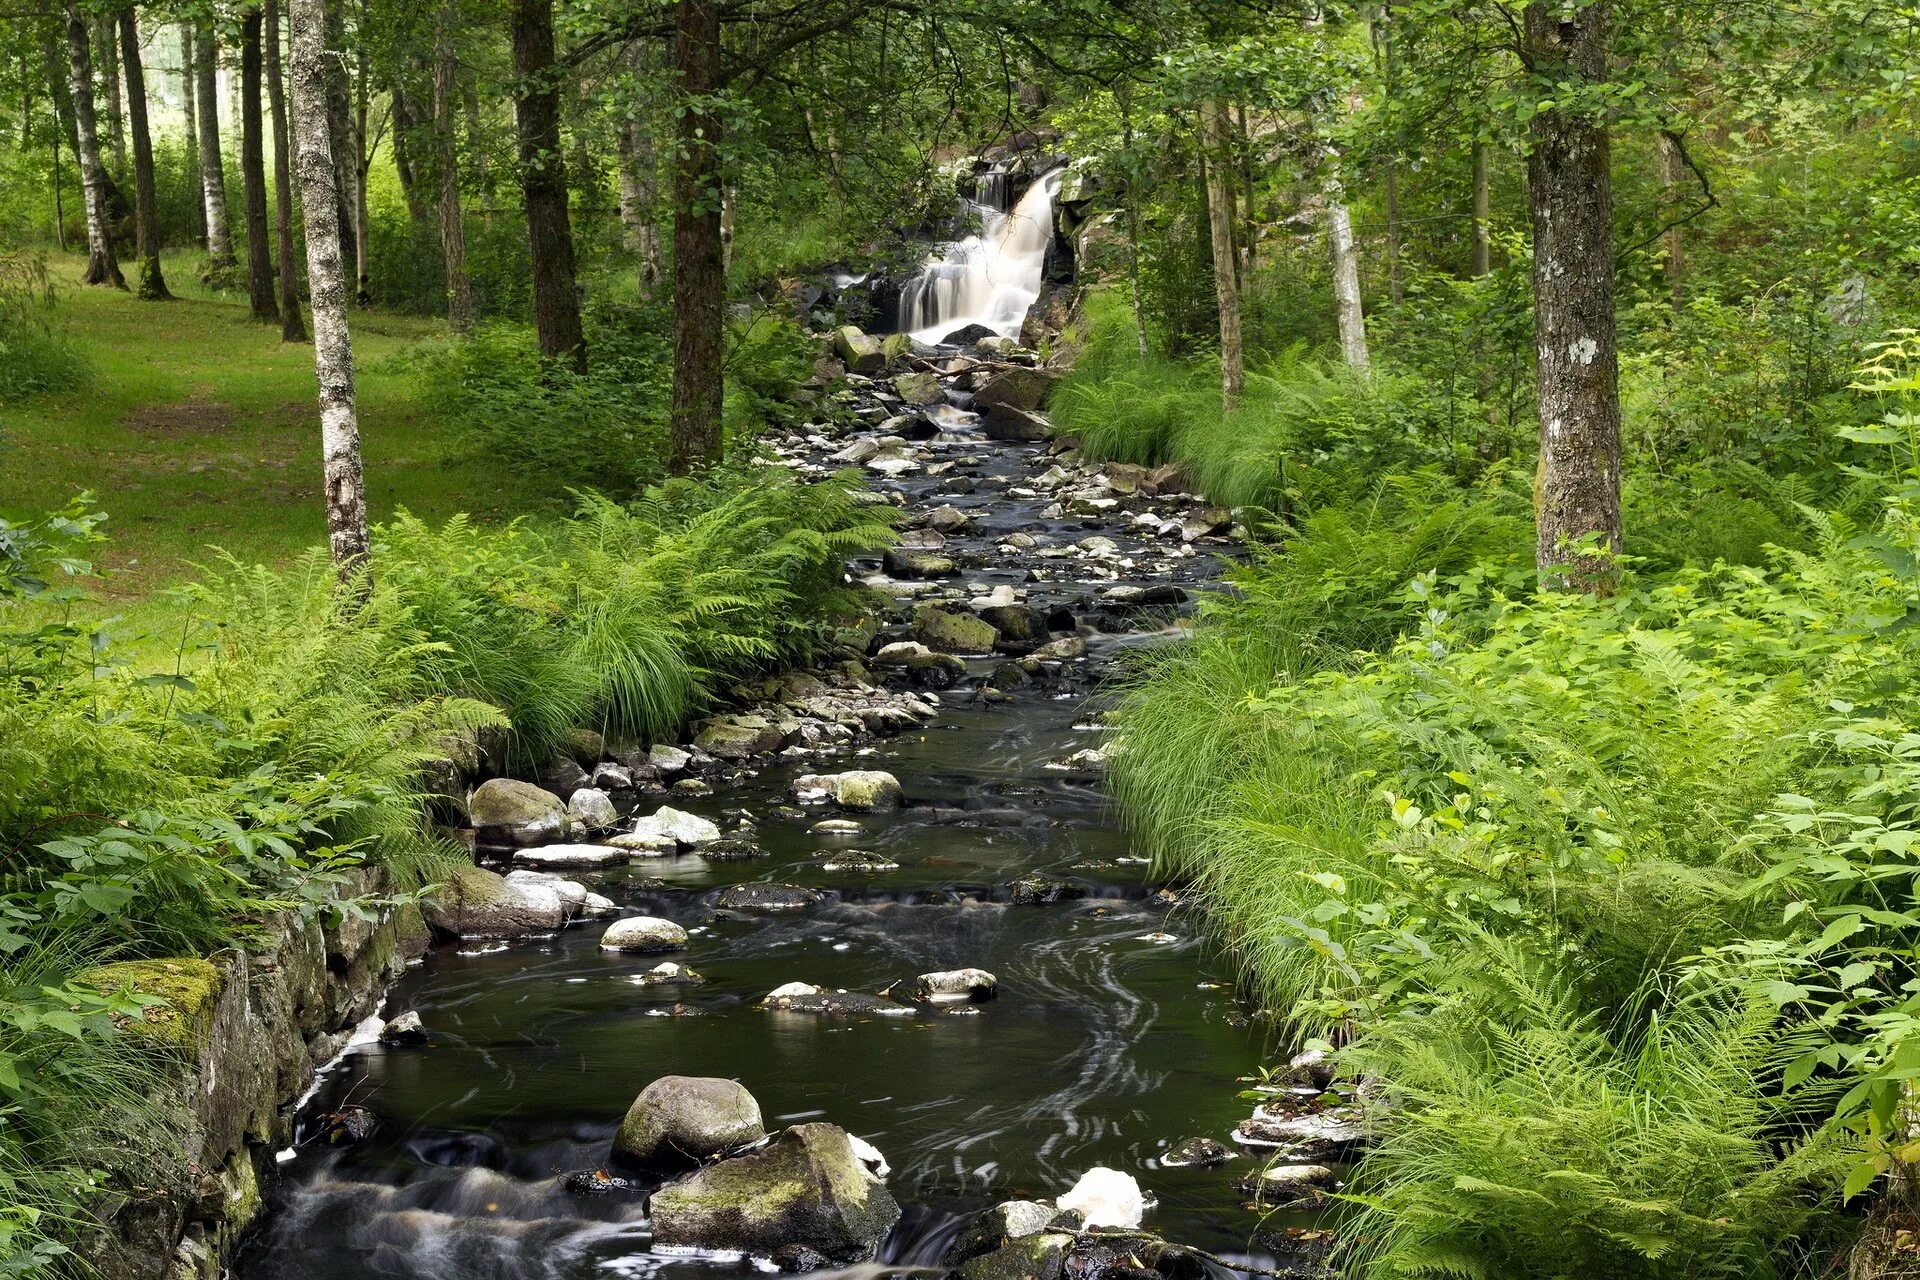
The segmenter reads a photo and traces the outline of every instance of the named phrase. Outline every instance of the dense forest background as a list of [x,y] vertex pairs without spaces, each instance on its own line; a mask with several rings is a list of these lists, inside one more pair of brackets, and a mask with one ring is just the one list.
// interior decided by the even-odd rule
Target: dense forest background
[[[874,328],[987,165],[1028,178],[1060,164],[1061,324],[1032,343],[1062,376],[1050,422],[1086,460],[1182,468],[1254,535],[1232,591],[1127,678],[1113,789],[1159,868],[1195,886],[1281,1043],[1338,1050],[1348,1099],[1389,1103],[1340,1219],[1345,1265],[1366,1274],[1702,1276],[1895,1273],[1914,1264],[1915,867],[1920,775],[1914,620],[1920,607],[1920,141],[1914,116],[1920,12],[1892,5],[1399,0],[1359,7],[1019,0],[745,0],[83,5],[0,16],[0,604],[0,889],[0,1241],[10,1275],[62,1269],[99,1171],[162,1158],[99,1105],[137,1114],[154,1067],[115,1030],[144,1006],[86,976],[98,964],[214,950],[276,911],[323,912],[356,867],[378,862],[410,893],[457,857],[419,823],[413,783],[443,732],[511,723],[519,760],[541,760],[584,723],[649,741],[753,675],[821,652],[849,607],[837,564],[890,536],[850,487],[825,501],[753,467],[756,432],[834,414],[833,325]],[[330,420],[324,475],[310,376],[317,349]],[[349,474],[339,425],[358,414]]]

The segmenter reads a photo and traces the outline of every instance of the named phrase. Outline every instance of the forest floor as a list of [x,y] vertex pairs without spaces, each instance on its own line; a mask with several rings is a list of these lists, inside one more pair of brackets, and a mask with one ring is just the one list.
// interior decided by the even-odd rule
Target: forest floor
[[[312,347],[281,343],[278,327],[251,321],[244,297],[210,291],[194,277],[195,256],[182,252],[164,263],[175,303],[143,303],[129,293],[80,286],[81,255],[49,256],[58,296],[54,317],[86,359],[92,374],[84,384],[0,413],[0,511],[16,518],[59,506],[81,490],[91,490],[109,516],[98,594],[117,604],[143,600],[223,550],[248,561],[282,563],[324,539]],[[444,424],[417,391],[404,356],[443,332],[435,319],[369,310],[352,314],[370,509],[376,521],[403,507],[431,520],[464,511],[485,515],[508,505],[502,483],[482,464],[461,458]]]

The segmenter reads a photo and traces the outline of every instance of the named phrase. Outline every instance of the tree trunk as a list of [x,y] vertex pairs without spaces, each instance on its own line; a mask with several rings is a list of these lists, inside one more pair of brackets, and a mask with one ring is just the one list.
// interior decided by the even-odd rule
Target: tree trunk
[[280,56],[279,0],[265,0],[263,35],[265,72],[274,154],[275,223],[279,269],[277,275],[278,297],[283,342],[304,343],[307,337],[297,289],[293,233],[293,186],[291,174],[291,148]]
[[202,23],[195,33],[195,63],[199,160],[208,233],[208,264],[210,272],[220,272],[234,268],[235,259],[229,231],[218,115],[217,71],[218,46],[214,29],[210,23]]
[[1139,185],[1141,169],[1133,152],[1133,137],[1129,96],[1123,87],[1116,91],[1121,118],[1123,150],[1127,156],[1128,173],[1125,198],[1128,244],[1128,274],[1134,324],[1139,356],[1144,361],[1150,357],[1151,351],[1140,273]]
[[1245,105],[1239,103],[1234,110],[1233,145],[1237,161],[1235,171],[1238,202],[1235,220],[1235,239],[1239,254],[1238,264],[1243,292],[1251,279],[1255,260],[1255,233],[1252,150]]
[[348,295],[340,240],[338,170],[333,154],[325,59],[327,26],[323,0],[291,0],[293,118],[304,218],[307,263],[314,322],[314,346],[321,428],[326,516],[331,555],[343,586],[363,597],[371,585],[367,564],[370,548],[356,410],[353,359],[348,324]]
[[1329,184],[1327,195],[1328,232],[1334,268],[1334,286],[1339,337],[1344,361],[1351,368],[1362,371],[1370,369],[1370,356],[1365,326],[1357,253],[1352,229],[1350,212],[1339,182]]
[[[1663,130],[1658,133],[1660,168],[1662,214],[1670,219],[1683,198],[1681,193],[1686,174],[1679,141],[1669,132]],[[1664,271],[1668,282],[1671,304],[1678,309],[1684,302],[1685,247],[1683,227],[1676,224],[1668,227],[1663,234],[1665,253]]]
[[1245,387],[1238,272],[1233,230],[1237,210],[1228,177],[1230,161],[1225,108],[1211,97],[1200,104],[1204,168],[1214,273],[1219,315],[1222,403],[1224,411],[1234,410]]
[[[658,289],[661,272],[661,244],[659,230],[658,158],[650,128],[638,118],[630,118],[620,123],[617,135],[619,206],[625,248],[639,258],[638,293],[643,300],[651,299]],[[645,44],[635,40],[626,46],[623,59],[626,70],[637,78],[653,73]]]
[[370,225],[368,190],[374,141],[369,127],[370,87],[370,51],[363,37],[357,43],[357,75],[354,82],[354,97],[351,200],[357,304],[364,306],[372,303]]
[[473,296],[467,271],[465,238],[454,121],[456,74],[452,27],[457,15],[455,0],[443,0],[436,15],[433,108],[433,129],[439,198],[438,209],[448,321],[456,333],[470,332],[474,318]]
[[353,159],[357,152],[352,123],[352,103],[350,79],[347,69],[347,41],[342,0],[324,3],[325,10],[324,45],[326,56],[322,73],[325,78],[330,149],[334,162],[341,168],[333,183],[337,205],[337,223],[343,260],[354,263],[357,275],[359,248],[355,224],[356,198]]
[[93,90],[90,39],[87,23],[75,4],[70,0],[65,11],[70,95],[85,195],[89,259],[83,279],[88,284],[127,288],[114,251],[106,174],[101,158],[93,108]]
[[207,231],[205,219],[204,192],[200,178],[196,108],[196,60],[193,24],[182,20],[178,25],[181,54],[180,81],[185,128],[183,169],[189,192],[188,215],[190,234],[204,253],[207,248]]
[[678,151],[674,176],[674,312],[675,354],[672,396],[669,467],[674,474],[690,474],[717,460],[722,450],[724,266],[719,161],[720,121],[706,106],[720,86],[720,26],[718,0],[678,0],[674,54],[680,92],[688,97],[678,121]]
[[587,358],[576,279],[565,169],[561,153],[560,109],[552,18],[552,0],[513,0],[511,35],[516,81],[515,102],[523,201],[528,224],[536,332],[543,357],[567,360],[577,372],[586,372]]
[[1471,274],[1477,278],[1488,276],[1491,268],[1489,149],[1485,140],[1476,140],[1472,155],[1472,257]]
[[270,250],[261,93],[261,14],[259,8],[244,9],[241,21],[241,103],[243,192],[247,237],[250,311],[255,319],[271,323],[279,320],[274,283],[274,268]]
[[422,121],[412,97],[403,84],[395,83],[390,92],[392,129],[391,144],[395,169],[412,222],[423,224],[430,220],[431,212],[428,195],[421,177],[420,166],[415,162],[414,147]]
[[[1587,112],[1556,106],[1532,117],[1529,180],[1534,252],[1536,381],[1542,437],[1536,486],[1537,561],[1549,584],[1607,591],[1616,582],[1617,568],[1610,556],[1621,548],[1620,473],[1621,454],[1614,297],[1609,135],[1605,121]],[[1598,0],[1572,11],[1551,0],[1531,0],[1525,11],[1525,60],[1534,75],[1572,83],[1553,95],[1558,102],[1578,101],[1564,89],[1602,81],[1608,73],[1608,3]],[[1597,539],[1598,552],[1575,550]]]
[[123,179],[126,173],[128,157],[121,87],[120,62],[116,46],[116,20],[113,14],[97,15],[90,39],[99,52],[97,69],[104,92],[104,100],[101,104],[102,118],[96,123],[112,162],[112,171]]
[[130,127],[136,185],[135,227],[139,260],[138,295],[146,300],[166,300],[172,298],[164,280],[160,259],[161,243],[155,174],[147,111],[146,90],[135,9],[130,5],[119,10],[117,17],[125,71],[128,122]]

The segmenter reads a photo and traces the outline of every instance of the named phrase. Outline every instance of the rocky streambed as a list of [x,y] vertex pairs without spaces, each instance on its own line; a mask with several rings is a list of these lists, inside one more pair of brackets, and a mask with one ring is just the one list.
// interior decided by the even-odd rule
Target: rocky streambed
[[1325,1078],[1310,1060],[1269,1081],[1257,1115],[1235,1090],[1268,1049],[1204,954],[1196,920],[1121,833],[1100,781],[1110,748],[1098,694],[1126,648],[1159,638],[1214,578],[1236,535],[1230,517],[1185,492],[1178,472],[1091,466],[1042,438],[1049,373],[1002,343],[916,355],[843,333],[844,383],[822,370],[822,424],[773,439],[771,463],[814,475],[855,464],[905,513],[902,545],[854,571],[892,601],[833,666],[768,685],[750,705],[702,724],[692,743],[612,747],[589,734],[535,779],[473,781],[480,758],[450,761],[443,788],[467,813],[478,860],[427,914],[440,940],[320,1082],[281,1161],[276,1200],[237,1265],[248,1278],[685,1276],[857,1266],[973,1276],[1176,1277],[1312,1265],[1310,1219],[1248,1206],[1309,1203],[1337,1178],[1353,1129],[1314,1109]]

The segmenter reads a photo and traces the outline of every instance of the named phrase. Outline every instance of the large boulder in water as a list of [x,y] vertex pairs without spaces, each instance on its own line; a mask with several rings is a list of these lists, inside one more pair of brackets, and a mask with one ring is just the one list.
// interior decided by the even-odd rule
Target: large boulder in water
[[991,653],[999,634],[992,624],[971,614],[929,603],[916,609],[913,626],[915,638],[932,650],[945,653],[963,654],[972,653]]
[[1045,406],[1060,375],[1052,371],[1015,365],[1007,367],[995,374],[976,391],[972,407],[979,410],[997,406],[1026,411],[1038,410]]
[[1035,412],[1008,405],[989,405],[982,410],[981,428],[989,438],[1009,442],[1037,442],[1046,440],[1050,434],[1050,424]]
[[970,1260],[951,1274],[959,1280],[1058,1280],[1063,1274],[1068,1254],[1075,1242],[1075,1237],[1066,1233],[1046,1232],[1021,1237],[994,1251]]
[[721,1161],[654,1193],[649,1205],[654,1240],[662,1245],[767,1254],[786,1246],[804,1246],[838,1262],[869,1258],[900,1217],[901,1209],[884,1184],[861,1160],[849,1133],[828,1123],[809,1123],[785,1129],[762,1151]]
[[974,344],[983,339],[998,339],[1000,336],[997,331],[988,326],[978,323],[972,323],[949,332],[940,339],[941,345],[968,346]]
[[864,333],[857,326],[845,325],[835,331],[833,340],[835,352],[851,372],[862,374],[874,374],[882,371],[886,364],[886,357],[880,340]]
[[613,1154],[633,1163],[654,1168],[695,1165],[766,1137],[760,1106],[748,1090],[735,1081],[721,1078],[671,1075],[654,1080],[639,1093],[622,1122],[612,1146]]
[[563,926],[574,911],[563,893],[554,888],[522,881],[512,881],[480,867],[460,867],[428,895],[422,907],[426,919],[434,928],[463,939],[509,939],[552,932]]
[[922,370],[898,375],[892,379],[893,390],[905,403],[922,408],[944,403],[946,399],[945,390],[937,376],[930,372]]
[[473,790],[468,803],[469,818],[484,838],[524,846],[531,846],[558,841],[568,833],[570,822],[567,807],[558,795],[530,783],[508,778],[493,778]]

